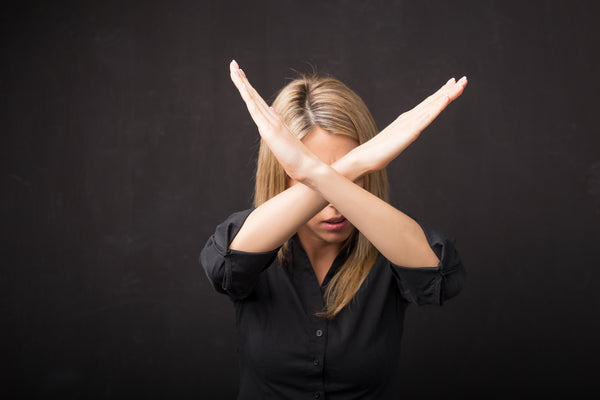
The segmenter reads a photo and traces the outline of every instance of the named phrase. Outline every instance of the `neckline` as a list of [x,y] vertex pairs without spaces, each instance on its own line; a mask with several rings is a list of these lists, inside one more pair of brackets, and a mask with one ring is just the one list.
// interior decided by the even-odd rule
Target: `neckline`
[[309,268],[315,282],[320,289],[324,291],[326,287],[335,274],[337,273],[348,257],[348,246],[342,247],[334,259],[321,284],[319,285],[318,279],[311,262],[297,235],[294,235],[290,241],[292,245],[291,247],[292,253],[297,256],[301,256],[304,260],[304,264]]

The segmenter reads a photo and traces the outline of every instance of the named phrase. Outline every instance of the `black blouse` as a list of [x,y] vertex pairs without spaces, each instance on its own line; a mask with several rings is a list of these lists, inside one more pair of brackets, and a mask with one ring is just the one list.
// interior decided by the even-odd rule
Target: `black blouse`
[[200,261],[215,291],[228,295],[235,307],[240,367],[240,387],[238,399],[396,399],[402,396],[395,378],[398,367],[405,310],[409,303],[420,305],[429,304],[441,305],[461,290],[466,274],[455,246],[455,241],[430,225],[417,221],[424,231],[431,247],[441,261],[436,267],[411,268],[394,265],[381,254],[352,301],[332,321],[313,315],[324,308],[324,288],[345,260],[347,252],[342,250],[333,263],[320,287],[307,255],[296,237],[291,240],[291,264],[283,266],[276,259],[277,250],[261,253],[248,253],[229,249],[229,245],[252,209],[235,213],[218,226],[200,254]]

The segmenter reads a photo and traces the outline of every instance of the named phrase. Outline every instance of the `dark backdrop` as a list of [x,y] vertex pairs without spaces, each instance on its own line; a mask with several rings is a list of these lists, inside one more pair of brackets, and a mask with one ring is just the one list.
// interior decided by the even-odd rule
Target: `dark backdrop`
[[599,346],[598,305],[600,194],[600,143],[596,121],[599,110],[597,2],[427,1],[341,1],[312,3],[280,0],[271,2],[35,2],[1,11],[1,221],[2,391],[17,397],[52,398],[234,398],[238,385],[233,306],[211,288],[197,259],[215,225],[232,212],[250,206],[258,134],[228,75],[228,62],[235,57],[260,92],[268,99],[297,72],[316,70],[340,78],[364,98],[381,129],[452,77],[469,77],[468,89],[389,168],[392,204],[437,226],[454,236],[469,275],[462,293],[442,307],[410,307],[407,315],[400,375],[409,398],[435,398],[447,394],[503,399],[581,392],[597,387]]

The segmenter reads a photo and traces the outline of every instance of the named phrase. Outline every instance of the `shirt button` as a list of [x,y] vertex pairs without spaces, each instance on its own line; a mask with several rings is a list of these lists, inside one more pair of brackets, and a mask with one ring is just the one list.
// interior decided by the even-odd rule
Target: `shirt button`
[[316,399],[320,398],[320,394],[319,392],[315,392],[314,394],[314,398]]
[[315,331],[315,333],[317,337],[321,337],[323,335],[323,331],[319,329]]
[[315,366],[318,366],[319,364],[319,360],[317,359],[315,359],[313,363],[314,363]]

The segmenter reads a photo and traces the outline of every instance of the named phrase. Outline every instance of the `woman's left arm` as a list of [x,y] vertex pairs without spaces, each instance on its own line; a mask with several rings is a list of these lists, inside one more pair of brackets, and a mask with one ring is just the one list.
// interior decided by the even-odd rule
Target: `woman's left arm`
[[376,196],[345,178],[324,163],[307,173],[307,178],[302,182],[319,193],[327,200],[365,236],[378,249],[380,253],[394,264],[409,267],[429,267],[438,265],[439,259],[430,247],[427,239],[420,225],[413,219]]
[[[248,82],[241,69],[240,76],[244,80],[240,91],[252,117],[259,129],[261,136],[290,177],[302,183],[317,192],[333,206],[373,243],[380,253],[394,264],[406,267],[429,267],[438,265],[439,259],[433,251],[422,228],[414,219],[354,183],[320,160],[297,138],[289,131],[277,113],[269,107]],[[461,94],[467,81],[464,77],[453,87],[454,91],[423,102],[412,110],[400,116],[389,126],[360,148],[364,157],[370,151],[375,151],[384,147],[390,152],[389,162],[406,147],[406,136],[416,139],[424,128],[429,125],[449,103]]]

